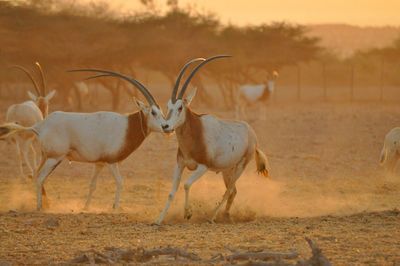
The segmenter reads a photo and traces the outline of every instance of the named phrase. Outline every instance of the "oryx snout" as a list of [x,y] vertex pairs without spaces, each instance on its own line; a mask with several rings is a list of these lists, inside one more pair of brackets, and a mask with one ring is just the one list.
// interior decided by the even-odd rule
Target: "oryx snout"
[[173,130],[170,126],[169,124],[165,123],[166,124],[162,124],[161,126],[163,130],[165,133],[169,133],[173,131]]

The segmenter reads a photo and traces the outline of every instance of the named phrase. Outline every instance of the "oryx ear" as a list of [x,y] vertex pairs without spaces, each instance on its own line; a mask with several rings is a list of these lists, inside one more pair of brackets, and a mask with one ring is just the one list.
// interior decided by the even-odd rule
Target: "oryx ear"
[[52,91],[44,97],[48,100],[49,100],[53,98],[56,92],[57,91],[53,90]]
[[194,88],[187,98],[185,100],[187,106],[189,106],[191,102],[192,101],[194,96],[195,96],[196,92],[196,90],[198,89]]
[[37,96],[29,91],[27,92],[29,97],[34,101],[38,100],[37,99]]
[[135,97],[133,97],[134,100],[136,104],[142,111],[146,111],[148,108],[146,105]]

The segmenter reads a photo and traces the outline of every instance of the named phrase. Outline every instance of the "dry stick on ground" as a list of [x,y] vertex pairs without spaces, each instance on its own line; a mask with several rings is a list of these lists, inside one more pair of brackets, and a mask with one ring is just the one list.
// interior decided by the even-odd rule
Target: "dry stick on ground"
[[[299,256],[295,250],[288,253],[262,252],[250,252],[242,253],[228,246],[224,246],[229,250],[235,254],[225,256],[221,254],[217,254],[209,259],[201,260],[197,254],[188,252],[178,248],[171,248],[171,247],[146,250],[142,248],[122,250],[115,247],[105,247],[106,254],[103,254],[92,249],[90,250],[80,252],[81,255],[67,262],[70,263],[104,263],[109,264],[131,262],[145,262],[166,264],[171,263],[187,263],[191,262],[204,263],[209,263],[227,261],[231,263],[238,261],[247,261],[240,265],[298,265],[310,265],[331,266],[330,260],[323,256],[321,249],[316,246],[307,236],[306,239],[312,251],[312,257],[306,260],[298,261],[297,264],[281,261],[283,259],[291,260],[295,259]],[[168,255],[174,257],[174,260],[154,261],[154,258],[164,255]],[[272,262],[264,262],[269,260],[275,260]]]
[[226,256],[225,255],[225,259],[230,262],[236,261],[239,260],[264,260],[262,261],[269,260],[274,260],[276,261],[282,259],[294,259],[298,257],[298,255],[296,251],[291,251],[293,252],[285,253],[264,252],[239,253]]
[[332,265],[328,258],[327,258],[322,254],[322,250],[316,245],[312,242],[310,238],[306,237],[305,238],[309,245],[312,251],[312,257],[307,260],[298,262],[298,265],[315,265],[326,266],[330,266]]

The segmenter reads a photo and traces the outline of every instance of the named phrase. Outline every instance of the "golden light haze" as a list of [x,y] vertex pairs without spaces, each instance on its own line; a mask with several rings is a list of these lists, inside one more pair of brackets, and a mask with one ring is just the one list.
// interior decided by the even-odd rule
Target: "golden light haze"
[[[294,0],[179,0],[179,6],[185,6],[190,5],[195,7],[201,11],[207,11],[215,13],[224,23],[230,23],[239,25],[252,24],[269,23],[275,21],[285,21],[293,23],[308,24],[331,23],[343,23],[366,26],[400,25],[400,0]],[[120,12],[140,9],[141,5],[138,0],[106,0],[115,10]],[[158,6],[163,6],[166,0],[155,0]],[[82,0],[86,2],[90,0]]]

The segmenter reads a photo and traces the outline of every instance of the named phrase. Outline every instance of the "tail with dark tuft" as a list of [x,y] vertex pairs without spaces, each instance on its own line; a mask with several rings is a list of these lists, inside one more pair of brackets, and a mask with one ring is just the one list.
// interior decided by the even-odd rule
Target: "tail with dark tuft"
[[31,131],[35,131],[28,127],[29,128],[27,128],[14,123],[7,123],[0,126],[0,139],[2,139],[6,138],[10,135],[14,134],[15,132],[22,131],[27,131],[25,130]]
[[269,170],[269,164],[266,156],[262,151],[257,148],[256,147],[255,158],[257,168],[257,172],[262,175],[266,178],[269,178],[269,174],[268,176]]
[[0,138],[5,138],[2,136],[6,136],[11,130],[9,128],[5,127],[0,127]]

